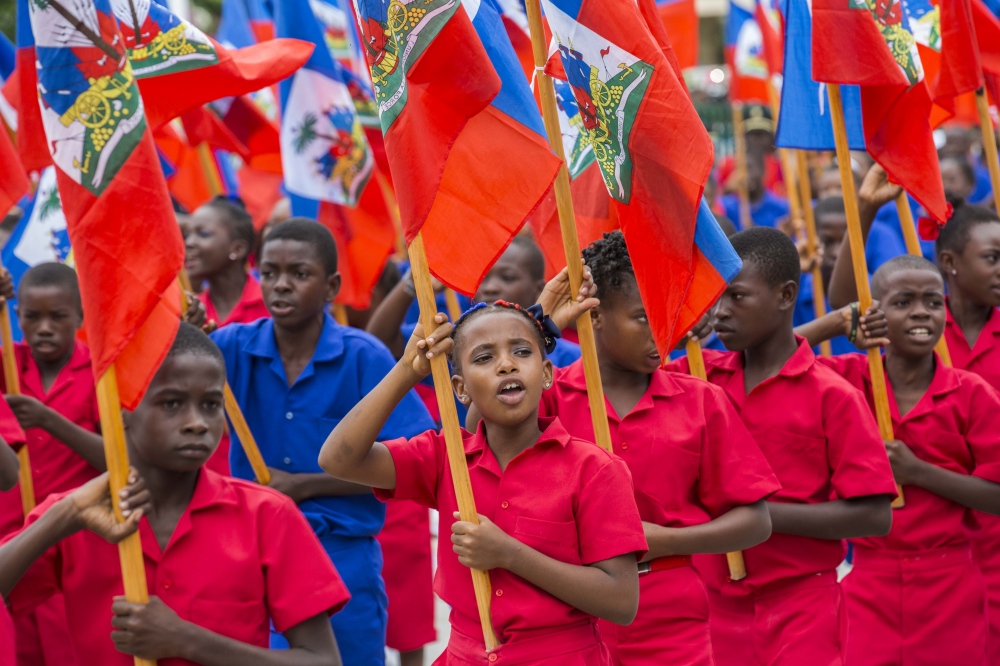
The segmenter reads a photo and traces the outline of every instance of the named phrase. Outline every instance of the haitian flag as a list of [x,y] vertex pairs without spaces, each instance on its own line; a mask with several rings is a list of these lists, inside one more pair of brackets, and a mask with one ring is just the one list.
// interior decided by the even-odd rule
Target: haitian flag
[[148,120],[154,128],[188,110],[220,98],[238,96],[261,89],[285,78],[298,69],[306,61],[315,46],[295,40],[276,40],[232,51],[223,47],[186,21],[176,16],[164,7],[150,0],[111,0],[111,5],[119,21],[135,78],[142,81],[140,87],[147,109]]
[[[787,0],[785,7],[785,46],[783,82],[781,93],[781,112],[778,121],[775,143],[777,147],[821,151],[833,151],[835,146],[826,85],[812,79],[812,20],[810,0]],[[852,150],[865,150],[864,132],[862,124],[860,91],[858,87],[841,85],[841,94],[849,145]]]
[[388,3],[377,0],[355,0],[373,82],[406,241],[422,235],[431,272],[454,290],[470,295],[548,191],[560,164],[547,145],[538,111],[493,0],[410,0]]
[[[701,194],[714,162],[713,145],[679,77],[648,29],[637,5],[613,0],[545,0],[544,7],[567,79],[573,91],[589,135],[596,160],[615,207],[631,255],[637,281],[658,348],[663,358],[715,301],[732,275],[730,268],[735,254],[718,229],[723,245],[715,244]],[[697,235],[700,213],[708,230]],[[713,242],[701,249],[697,239]],[[725,274],[720,273],[710,255]]]
[[11,130],[16,130],[17,124],[16,111],[2,91],[6,87],[6,83],[10,80],[16,69],[17,51],[13,43],[0,31],[0,117]]
[[109,0],[74,0],[71,11],[54,0],[35,0],[28,5],[38,64],[38,87],[42,119],[53,162],[78,274],[95,377],[100,379],[110,367],[116,366],[122,406],[134,410],[172,343],[180,323],[178,275],[183,265],[184,248],[160,169],[159,158],[147,128],[143,104]]
[[699,19],[696,9],[694,0],[655,0],[663,24],[670,39],[680,67],[685,68],[696,66],[698,62],[699,40]]
[[883,0],[877,9],[863,0],[813,0],[813,76],[821,82],[860,85],[865,139],[868,152],[886,171],[891,180],[903,186],[931,216],[939,221],[947,220],[952,209],[946,201],[929,121],[931,102],[915,40],[899,0]]
[[982,68],[985,85],[995,104],[1000,100],[1000,20],[997,15],[1000,10],[1000,2],[993,10],[980,0],[971,0],[972,15]]
[[375,104],[374,93],[356,22],[348,0],[310,0],[310,6],[323,29],[324,41],[331,55],[342,67],[342,77],[349,90],[361,123],[366,127],[379,127],[378,112]]
[[45,133],[37,99],[37,91],[36,50],[29,17],[28,0],[18,0],[16,37],[17,41],[16,67],[9,81],[5,84],[4,93],[10,105],[16,112],[15,125],[11,125],[12,129],[16,129],[16,147],[23,167],[28,173],[37,172],[53,163],[45,138]]
[[776,0],[756,0],[755,19],[761,31],[764,54],[770,76],[782,76],[784,66],[783,62],[784,48],[784,25],[782,13],[776,5]]
[[730,67],[732,76],[729,94],[730,101],[755,102],[767,103],[769,99],[767,85],[769,73],[767,61],[765,57],[763,35],[756,18],[756,0],[731,0],[726,32],[725,48],[726,60]]

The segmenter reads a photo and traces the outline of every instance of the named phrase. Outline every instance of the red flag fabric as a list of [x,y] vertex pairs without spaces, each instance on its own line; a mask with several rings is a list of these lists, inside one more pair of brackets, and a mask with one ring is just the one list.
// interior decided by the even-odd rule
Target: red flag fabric
[[971,6],[976,37],[980,54],[980,58],[985,84],[994,101],[1000,102],[1000,20],[985,6],[981,0],[971,0]]
[[137,405],[172,343],[179,325],[180,296],[176,278],[183,266],[184,248],[164,182],[158,156],[144,117],[142,99],[120,45],[122,41],[108,0],[75,0],[71,10],[76,18],[88,17],[88,21],[67,22],[50,3],[30,3],[30,20],[37,47],[46,49],[38,68],[41,113],[56,172],[59,190],[79,276],[85,319],[85,328],[96,379],[115,366],[122,405],[129,410]]
[[[813,0],[813,78],[819,82],[860,85],[865,138],[868,152],[886,171],[891,180],[901,185],[938,221],[948,220],[952,209],[945,198],[929,121],[931,101],[913,36],[909,31],[899,0],[888,0],[877,18],[863,0]],[[908,49],[890,50],[887,39],[896,44],[910,44]]]
[[0,122],[0,218],[7,214],[14,204],[27,194],[30,188],[30,183],[10,138],[7,129]]
[[771,76],[783,74],[784,44],[784,23],[783,18],[771,0],[757,0],[755,15],[756,20],[761,31],[764,50],[764,58],[767,65],[768,71]]
[[680,67],[685,68],[696,66],[698,62],[699,40],[699,19],[694,0],[657,0],[656,3],[660,20],[668,35]]
[[206,106],[202,106],[187,111],[180,116],[183,127],[189,144],[195,146],[204,143],[215,149],[227,151],[238,155],[245,161],[249,160],[251,155],[248,147],[242,143],[224,123],[215,112]]

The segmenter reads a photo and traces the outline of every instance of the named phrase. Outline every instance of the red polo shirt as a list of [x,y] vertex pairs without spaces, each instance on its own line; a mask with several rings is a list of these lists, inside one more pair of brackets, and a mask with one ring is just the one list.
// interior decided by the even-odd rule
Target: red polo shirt
[[[503,471],[486,441],[485,425],[481,423],[475,434],[462,431],[477,511],[514,538],[549,557],[575,565],[587,565],[625,554],[644,553],[647,547],[627,467],[621,460],[589,442],[571,437],[556,418],[539,418],[539,426],[543,432],[537,443],[516,456]],[[443,434],[429,430],[415,438],[387,441],[396,468],[396,489],[374,491],[380,499],[409,499],[438,510],[443,545],[439,550],[434,590],[452,607],[452,624],[460,633],[470,637],[483,636],[470,573],[447,543],[457,505]],[[505,569],[490,570],[493,593],[491,608],[493,627],[503,644],[585,623],[592,618]]]
[[[687,527],[705,523],[737,506],[754,503],[778,491],[780,486],[758,447],[721,389],[701,380],[684,375],[659,370],[651,374],[649,387],[631,412],[621,418],[605,398],[614,452],[627,463],[633,479],[636,500],[642,520],[669,527]],[[543,393],[541,412],[547,415],[558,415],[573,436],[592,442],[594,435],[582,362],[578,361],[565,368],[557,369],[553,387]]]
[[[27,344],[17,343],[15,349],[22,394],[34,398],[82,428],[91,432],[98,432],[100,420],[89,348],[77,340],[69,361],[59,373],[47,392],[43,386],[40,370]],[[31,466],[36,502],[40,503],[51,494],[72,490],[95,477],[99,473],[73,450],[41,428],[31,428],[25,432]],[[24,518],[19,489],[0,494],[0,538],[21,527]],[[5,381],[0,376],[0,385],[6,393]]]
[[946,308],[946,323],[944,335],[951,358],[953,367],[973,372],[984,378],[995,389],[1000,391],[1000,316],[995,308],[972,348],[970,348],[961,328],[955,321],[949,308]]
[[4,603],[0,602],[0,666],[16,666],[15,632],[11,616]]
[[216,321],[220,327],[235,323],[251,323],[270,316],[263,299],[262,292],[259,282],[251,275],[247,274],[244,288],[239,300],[224,321],[220,319],[211,299],[209,290],[207,289],[197,295],[205,307],[207,319]]
[[[172,608],[180,617],[219,634],[260,647],[269,646],[269,620],[282,632],[320,613],[338,611],[351,597],[304,517],[291,500],[272,489],[227,477],[202,469],[192,497],[165,550],[161,550],[145,517],[139,525],[148,590]],[[58,590],[64,593],[69,624],[80,666],[131,666],[133,658],[116,651],[110,638],[112,597],[124,594],[117,547],[86,530],[64,539],[35,562],[9,596],[14,611],[32,607]],[[52,496],[29,515],[26,523],[31,524],[62,495]],[[179,659],[162,659],[159,666],[179,666],[194,663]]]
[[0,438],[16,451],[20,449],[24,444],[26,440],[26,436],[17,419],[12,410],[5,400],[0,400]]
[[[762,382],[747,395],[745,386],[743,353],[703,351],[709,380],[725,390],[783,487],[769,501],[805,504],[873,495],[895,495],[895,487],[888,458],[875,421],[861,393],[830,369],[818,363],[806,340],[797,337],[800,346],[777,375]],[[776,581],[834,570],[847,552],[845,542],[774,533],[768,541],[743,552],[749,576],[736,583],[729,581],[725,556],[700,556],[698,566],[710,588],[728,594],[744,594]],[[672,363],[669,368],[684,372],[688,370],[686,358]]]
[[[895,438],[906,444],[918,458],[953,472],[975,476],[1000,483],[1000,399],[981,377],[972,373],[947,367],[937,358],[935,372],[928,390],[905,416],[900,415],[891,386],[888,382],[889,400]],[[969,543],[973,511],[920,487],[905,486],[905,509],[894,512],[892,530],[886,537],[856,539],[859,545],[890,550],[923,550]],[[867,357],[859,353],[819,359],[865,393],[873,411],[874,407]]]

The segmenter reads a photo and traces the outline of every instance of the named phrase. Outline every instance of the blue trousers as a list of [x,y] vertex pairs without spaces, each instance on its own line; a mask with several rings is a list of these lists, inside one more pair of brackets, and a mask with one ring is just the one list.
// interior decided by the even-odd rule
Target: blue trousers
[[[352,538],[325,536],[319,539],[352,596],[345,607],[331,618],[331,623],[339,648],[344,666],[384,666],[388,602],[381,573],[383,564],[381,548],[376,539],[368,537]],[[271,649],[288,649],[288,644],[284,637],[272,629]]]

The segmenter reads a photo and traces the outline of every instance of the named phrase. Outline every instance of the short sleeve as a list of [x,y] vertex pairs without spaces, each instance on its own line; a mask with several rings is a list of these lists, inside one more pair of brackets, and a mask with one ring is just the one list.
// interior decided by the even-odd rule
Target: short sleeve
[[265,577],[266,603],[276,631],[283,632],[321,613],[333,614],[343,608],[351,596],[322,546],[303,515],[290,499],[273,496],[261,505],[258,535],[261,561]]
[[817,356],[816,362],[831,369],[855,388],[860,391],[867,392],[869,383],[868,360],[867,355],[856,352],[827,357]]
[[588,564],[635,552],[640,558],[648,549],[635,499],[631,476],[625,463],[616,456],[606,461],[590,479],[583,479],[576,519],[580,551],[583,563]]
[[374,489],[376,497],[383,501],[394,499],[405,499],[414,501],[430,508],[437,509],[437,494],[443,478],[446,461],[445,443],[443,434],[431,430],[409,439],[400,439],[384,442],[392,456],[395,469],[396,485],[394,489]]
[[962,378],[963,383],[973,379],[969,405],[970,411],[965,436],[975,464],[973,475],[1000,484],[1000,399],[993,389],[977,376],[966,373]]
[[[15,586],[7,599],[16,614],[30,610],[59,592],[61,588],[61,544],[56,544],[35,561]],[[4,538],[0,544],[4,545],[30,528],[47,511],[58,501],[70,493],[52,494],[42,503],[29,513],[22,528]]]
[[[379,435],[379,440],[413,437],[425,431],[433,429],[435,425],[427,409],[414,390],[410,390],[394,409]],[[361,395],[368,395],[388,374],[396,363],[388,349],[373,340],[370,345],[364,346],[365,352],[361,364],[362,373],[361,382]]]
[[831,484],[837,499],[843,499],[882,494],[896,496],[897,492],[889,460],[874,417],[862,394],[858,391],[847,389],[836,399],[831,401],[823,416],[823,424],[827,445],[828,464],[831,471]]
[[710,385],[711,392],[706,395],[706,430],[699,472],[698,489],[700,501],[714,518],[736,507],[750,504],[766,498],[780,490],[781,486],[756,442],[721,389]]

